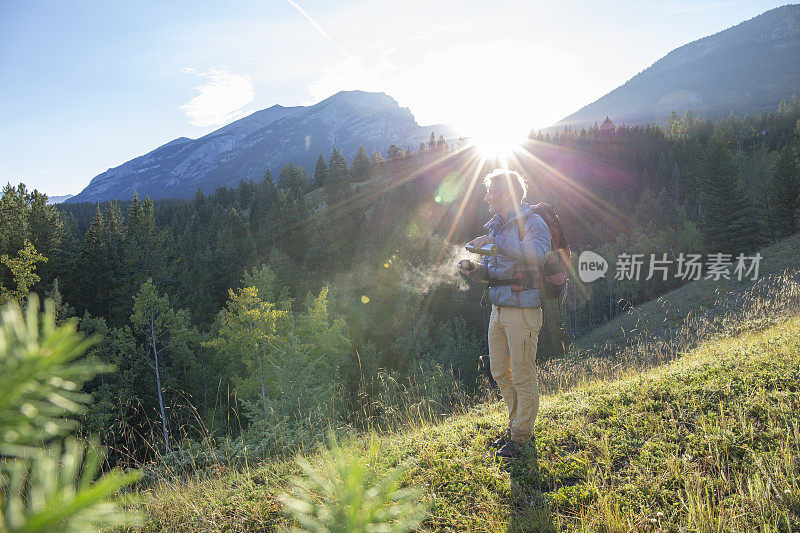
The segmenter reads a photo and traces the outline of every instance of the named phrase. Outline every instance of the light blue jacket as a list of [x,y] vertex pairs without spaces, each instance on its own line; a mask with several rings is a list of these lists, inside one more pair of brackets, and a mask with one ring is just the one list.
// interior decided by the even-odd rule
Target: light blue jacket
[[[484,256],[477,266],[477,271],[471,276],[475,281],[486,282],[490,279],[503,280],[512,278],[516,270],[525,271],[534,271],[539,269],[551,251],[551,234],[549,228],[541,216],[533,213],[530,205],[523,202],[518,213],[506,223],[500,215],[494,215],[484,226],[498,247],[498,256]],[[489,288],[488,296],[491,303],[497,306],[525,308],[537,308],[542,306],[541,290],[535,289],[513,292],[508,285]]]

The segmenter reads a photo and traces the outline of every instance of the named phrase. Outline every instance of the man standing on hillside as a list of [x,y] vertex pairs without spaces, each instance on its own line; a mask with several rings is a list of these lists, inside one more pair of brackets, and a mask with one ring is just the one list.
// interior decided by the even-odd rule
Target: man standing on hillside
[[542,217],[534,213],[526,201],[527,185],[524,177],[516,172],[498,168],[483,179],[488,190],[484,200],[488,203],[491,219],[485,225],[487,233],[468,244],[476,249],[491,243],[497,245],[496,255],[484,255],[479,263],[471,262],[460,266],[461,273],[475,281],[488,283],[488,295],[492,308],[488,331],[488,339],[491,373],[498,386],[509,413],[509,426],[493,442],[498,458],[516,457],[533,438],[533,429],[539,406],[539,388],[536,363],[538,337],[542,324],[541,266],[551,249],[551,232]]

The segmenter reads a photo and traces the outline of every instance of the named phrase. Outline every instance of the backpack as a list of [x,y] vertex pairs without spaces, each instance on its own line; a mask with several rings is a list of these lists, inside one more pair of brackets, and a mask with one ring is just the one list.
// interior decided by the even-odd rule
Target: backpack
[[562,294],[566,284],[568,271],[570,263],[571,249],[563,230],[563,226],[558,217],[553,207],[543,202],[531,206],[534,213],[542,217],[551,232],[551,250],[542,266],[542,280],[541,293],[545,299],[558,299]]

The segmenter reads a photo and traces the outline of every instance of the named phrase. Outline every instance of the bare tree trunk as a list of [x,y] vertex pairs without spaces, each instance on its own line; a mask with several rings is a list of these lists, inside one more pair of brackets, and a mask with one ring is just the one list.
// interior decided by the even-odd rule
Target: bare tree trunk
[[263,365],[261,357],[257,355],[258,363],[259,361],[260,377],[261,393],[262,399],[266,405],[265,383],[264,382],[264,372]]
[[155,366],[154,366],[157,385],[158,400],[162,424],[163,436],[165,444],[165,450],[169,450],[169,439],[164,407],[159,367],[159,362],[158,351],[156,345],[156,338],[153,320],[152,316],[150,322],[151,328],[150,337],[154,356],[154,360]]
[[[256,357],[258,361],[259,365],[260,375],[260,380],[261,396],[265,406],[266,406],[266,399],[264,377],[264,371],[263,364],[261,356],[261,349],[263,348],[260,343],[256,343]],[[248,328],[252,336],[253,325],[249,323]]]

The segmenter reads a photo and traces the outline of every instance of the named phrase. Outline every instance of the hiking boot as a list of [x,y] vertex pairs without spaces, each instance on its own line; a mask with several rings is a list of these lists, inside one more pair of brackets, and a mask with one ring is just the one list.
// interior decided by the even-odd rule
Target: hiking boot
[[510,429],[506,429],[495,437],[489,445],[491,448],[498,449],[502,448],[510,439]]
[[523,448],[525,445],[524,443],[520,443],[512,440],[508,440],[496,453],[496,457],[500,459],[511,459],[518,456],[522,454]]

